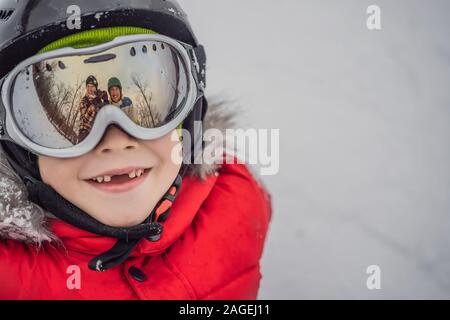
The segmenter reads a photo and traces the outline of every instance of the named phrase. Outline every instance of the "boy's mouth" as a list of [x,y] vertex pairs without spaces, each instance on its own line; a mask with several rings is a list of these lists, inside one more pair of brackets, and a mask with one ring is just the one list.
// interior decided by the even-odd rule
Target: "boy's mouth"
[[89,184],[103,191],[114,193],[120,193],[127,192],[135,188],[143,182],[148,175],[152,168],[142,169],[131,168],[129,169],[122,169],[104,173],[94,178],[86,180]]

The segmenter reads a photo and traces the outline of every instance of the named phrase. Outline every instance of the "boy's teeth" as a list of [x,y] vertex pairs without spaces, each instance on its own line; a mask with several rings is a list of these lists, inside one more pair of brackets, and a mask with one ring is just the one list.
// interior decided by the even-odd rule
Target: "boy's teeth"
[[[102,176],[91,179],[95,182],[102,183],[104,182],[107,183],[112,181],[112,177],[110,176]],[[129,178],[133,178],[140,177],[144,174],[145,170],[141,169],[140,169],[132,171],[128,174]]]

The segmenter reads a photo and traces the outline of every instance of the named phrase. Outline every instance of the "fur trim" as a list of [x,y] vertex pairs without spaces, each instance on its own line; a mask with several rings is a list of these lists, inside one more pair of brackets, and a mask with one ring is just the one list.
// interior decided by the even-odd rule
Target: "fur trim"
[[[236,124],[235,121],[236,110],[230,111],[230,105],[224,101],[220,101],[209,105],[208,111],[203,122],[203,130],[204,132],[210,129],[220,129],[225,137],[225,130],[228,129],[234,128]],[[198,177],[203,180],[219,171],[221,164],[214,163],[210,164],[204,163],[204,161],[199,161],[203,164],[191,164],[189,167],[189,175]],[[212,141],[213,145],[208,145],[208,149],[221,149],[226,148],[224,150],[228,157],[232,157],[236,154],[235,150],[227,149],[227,145],[214,145],[214,143],[222,143],[222,141]]]
[[[46,227],[46,216],[52,216],[36,204],[28,200],[28,196],[26,187],[22,181],[9,165],[0,146],[0,239],[11,239],[39,245],[46,241],[56,240],[55,236],[50,233]],[[225,103],[210,103],[203,125],[204,130],[212,128],[218,129],[223,131],[234,126],[233,113]],[[215,174],[220,168],[220,164],[203,164],[201,165],[190,165],[189,170],[191,175],[204,179],[208,176]]]

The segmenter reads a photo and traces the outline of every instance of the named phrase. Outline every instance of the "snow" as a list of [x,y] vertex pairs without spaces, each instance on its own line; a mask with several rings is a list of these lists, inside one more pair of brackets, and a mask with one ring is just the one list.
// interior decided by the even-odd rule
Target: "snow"
[[[180,2],[189,16],[198,37],[208,50],[208,95],[231,99],[244,109],[242,124],[258,128],[280,129],[281,170],[278,175],[263,178],[274,198],[274,215],[262,263],[261,299],[391,299],[450,298],[450,164],[450,97],[448,86],[450,79],[449,2],[445,0],[422,1],[416,0],[383,1],[347,0],[210,1],[190,0]],[[380,6],[382,15],[382,31],[369,31],[366,27],[366,8],[375,3]],[[367,268],[372,265],[380,265],[382,289],[371,291],[366,288]]]
[[97,12],[95,16],[94,16],[97,21],[101,21],[100,20],[104,13],[102,12],[98,12],[98,14]]

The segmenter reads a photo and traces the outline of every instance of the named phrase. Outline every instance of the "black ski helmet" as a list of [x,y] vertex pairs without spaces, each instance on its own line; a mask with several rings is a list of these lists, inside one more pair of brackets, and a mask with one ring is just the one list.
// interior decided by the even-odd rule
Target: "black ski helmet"
[[[179,5],[176,0],[54,0],[3,0],[0,4],[0,80],[20,62],[35,54],[46,45],[66,36],[95,28],[104,28],[121,26],[146,28],[175,39],[193,45],[200,65],[199,80],[204,81],[205,56],[203,48],[198,42],[192,30],[186,15]],[[80,23],[75,26],[70,22],[78,16]]]
[[[205,78],[206,57],[203,46],[199,44],[191,28],[186,15],[176,0],[2,0],[0,4],[0,88],[6,75],[20,62],[38,53],[40,49],[57,40],[73,34],[97,28],[124,27],[137,27],[150,29],[158,33],[189,44],[194,48],[194,53],[197,64],[197,79],[204,89],[206,83]],[[37,156],[12,142],[0,140],[1,144],[10,164],[26,184],[30,198],[46,210],[58,212],[58,217],[82,229],[102,235],[118,238],[117,245],[101,259],[109,259],[111,267],[126,258],[141,237],[157,239],[162,231],[161,225],[156,223],[147,223],[131,228],[113,228],[102,224],[74,206],[42,182],[37,163]],[[204,96],[198,100],[191,113],[183,123],[183,128],[190,132],[192,144],[188,146],[184,145],[184,149],[189,148],[191,157],[194,158],[193,148],[202,148],[202,132],[194,132],[194,122],[203,120],[208,105]],[[5,118],[5,114],[0,114],[0,134]],[[130,243],[128,239],[136,239]]]

